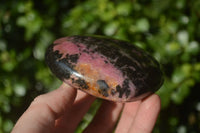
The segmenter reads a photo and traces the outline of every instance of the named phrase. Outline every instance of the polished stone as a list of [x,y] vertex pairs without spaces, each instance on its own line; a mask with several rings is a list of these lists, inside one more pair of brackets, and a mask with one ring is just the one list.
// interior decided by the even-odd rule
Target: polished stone
[[100,36],[69,36],[56,40],[53,45],[50,45],[47,50],[45,58],[47,64],[50,68],[53,73],[60,79],[71,86],[75,88],[79,89],[92,95],[101,98],[113,101],[122,102],[127,102],[136,100],[141,99],[158,90],[161,86],[163,82],[163,77],[160,68],[159,64],[153,57],[143,50],[128,42],[123,41]]

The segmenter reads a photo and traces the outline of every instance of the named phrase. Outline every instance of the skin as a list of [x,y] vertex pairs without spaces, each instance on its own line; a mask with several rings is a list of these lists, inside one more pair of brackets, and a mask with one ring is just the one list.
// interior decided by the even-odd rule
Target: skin
[[[73,133],[78,125],[82,118],[88,110],[95,99],[94,97],[72,88],[67,85],[63,83],[59,88],[51,92],[36,97],[29,107],[19,119],[13,129],[11,133],[45,133],[43,132],[52,133]],[[87,128],[85,129],[84,133],[93,133],[95,130],[95,133],[111,133],[115,128],[115,133],[148,133],[152,132],[154,126],[158,116],[160,109],[160,100],[159,95],[153,94],[148,97],[142,100],[125,104],[121,103],[116,103],[108,101],[104,101],[98,111],[94,118]],[[120,113],[121,115],[119,120]]]

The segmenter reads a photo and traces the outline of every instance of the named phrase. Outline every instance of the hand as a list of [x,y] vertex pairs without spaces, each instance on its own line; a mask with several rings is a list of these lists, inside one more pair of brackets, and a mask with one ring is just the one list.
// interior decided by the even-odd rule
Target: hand
[[[19,119],[12,131],[12,133],[70,133],[74,132],[77,126],[86,112],[87,112],[90,106],[95,99],[94,97],[82,92],[70,87],[66,84],[62,84],[60,88],[53,91],[49,93],[36,97],[29,107]],[[121,112],[122,114],[115,131],[115,133],[150,133],[153,129],[155,123],[160,110],[160,99],[155,93],[145,99],[138,101],[124,104],[105,101],[102,104],[96,115],[90,124],[85,130],[84,133],[110,133],[114,130],[116,122],[117,122]]]

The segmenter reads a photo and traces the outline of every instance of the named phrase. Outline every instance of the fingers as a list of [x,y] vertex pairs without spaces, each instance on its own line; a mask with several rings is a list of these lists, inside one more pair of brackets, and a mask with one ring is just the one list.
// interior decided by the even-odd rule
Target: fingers
[[160,99],[158,95],[154,94],[148,97],[149,98],[144,99],[140,105],[136,115],[129,131],[129,133],[151,133],[151,130],[152,132],[154,126],[157,119],[157,117],[159,113],[161,105],[160,104]]
[[108,101],[104,101],[101,106],[93,120],[89,126],[85,129],[84,133],[103,133],[110,133],[112,132],[117,121],[121,111],[123,107],[123,104],[121,103],[116,103]]
[[95,99],[96,98],[92,96],[85,93],[81,91],[78,91],[76,99],[73,105],[68,114],[66,113],[60,118],[56,121],[56,132],[62,133],[62,132],[66,133],[67,132],[74,132],[74,131],[85,114],[89,109],[91,105]]
[[133,122],[139,107],[141,103],[141,101],[135,101],[137,102],[126,103],[123,110],[122,114],[117,127],[115,133],[127,133]]
[[31,104],[30,108],[34,108],[36,105],[36,107],[42,104],[42,105],[45,104],[51,109],[56,117],[57,118],[58,118],[69,110],[73,104],[76,96],[77,90],[64,83],[60,86],[60,88],[46,94],[41,95],[35,98],[33,102]]
[[27,110],[18,121],[15,126],[12,132],[12,133],[16,133],[20,132],[21,133],[25,133],[27,132],[32,133],[38,132],[36,133],[48,132],[52,132],[53,130],[55,120],[65,113],[67,113],[69,108],[71,108],[72,105],[74,101],[76,94],[76,89],[72,88],[65,84],[63,84],[60,88],[53,91],[49,93],[39,96],[32,102],[30,106]]
[[[27,132],[31,133],[54,132],[73,132],[78,124],[81,120],[84,115],[88,110],[95,98],[89,95],[79,91],[76,98],[76,89],[72,88],[65,84],[63,84],[60,88],[52,92],[39,96],[32,102],[30,106],[27,110],[18,121],[13,129],[12,133],[23,133]],[[160,110],[160,99],[158,95],[154,94],[144,99],[144,100],[126,104],[117,128],[116,129],[116,133],[121,133],[119,132],[128,133],[126,132],[133,133],[147,133],[151,132],[155,124],[158,114]],[[121,111],[123,107],[123,104],[104,101],[90,125],[86,129],[84,132],[88,133],[92,132],[98,133],[105,132],[112,132],[117,121]]]

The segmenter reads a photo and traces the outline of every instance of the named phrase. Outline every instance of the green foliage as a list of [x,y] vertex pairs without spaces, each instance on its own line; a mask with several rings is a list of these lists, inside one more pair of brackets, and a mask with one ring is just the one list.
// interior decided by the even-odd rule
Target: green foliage
[[[200,102],[197,93],[200,83],[200,26],[200,0],[194,0],[189,1],[185,0],[171,1],[173,0],[142,0],[138,1],[124,0],[123,1],[117,0],[88,0],[82,1],[78,0],[64,1],[66,0],[56,1],[50,0],[38,1],[30,0],[26,1],[22,0],[10,0],[8,1],[2,0],[0,6],[0,94],[0,133],[9,132],[18,118],[28,106],[35,96],[53,89],[57,88],[61,82],[56,79],[50,72],[44,62],[44,58],[45,50],[55,39],[59,37],[77,34],[96,34],[109,36],[120,39],[129,41],[144,49],[153,55],[161,64],[165,77],[165,81],[163,87],[157,92],[160,96],[162,101],[162,111],[156,126],[153,132],[199,132],[200,128],[199,124],[200,120],[198,106]],[[96,111],[91,111],[85,117],[76,132],[80,132]],[[99,104],[97,101],[91,110],[96,109]]]

